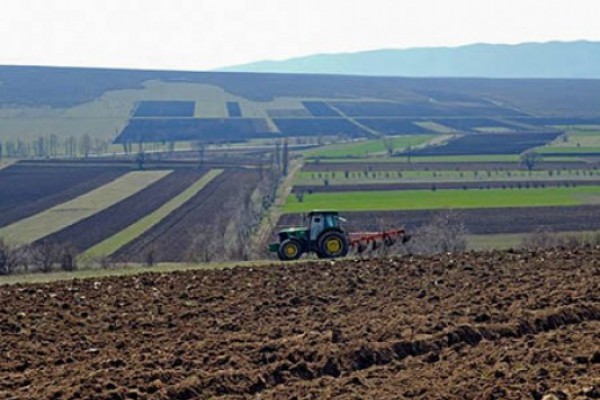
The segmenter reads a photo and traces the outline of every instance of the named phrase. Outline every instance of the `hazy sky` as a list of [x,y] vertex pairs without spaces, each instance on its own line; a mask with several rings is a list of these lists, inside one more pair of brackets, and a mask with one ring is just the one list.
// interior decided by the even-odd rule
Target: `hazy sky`
[[384,48],[400,48],[430,46],[453,46],[477,42],[512,43],[527,41],[572,40],[581,39],[600,40],[600,1],[593,0],[275,0],[0,0],[0,64],[91,66],[201,70],[267,59],[281,59],[317,53],[346,52]]

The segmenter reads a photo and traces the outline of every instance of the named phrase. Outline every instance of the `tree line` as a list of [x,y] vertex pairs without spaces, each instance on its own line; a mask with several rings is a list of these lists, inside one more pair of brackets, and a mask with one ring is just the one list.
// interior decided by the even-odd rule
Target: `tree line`
[[55,134],[51,134],[46,136],[40,136],[32,140],[12,139],[0,140],[0,158],[28,159],[35,158],[51,158],[60,156],[73,157],[78,157],[82,156],[86,158],[92,155],[106,154],[109,150],[110,140],[96,138],[92,138],[88,133],[80,136],[70,136],[65,138]]

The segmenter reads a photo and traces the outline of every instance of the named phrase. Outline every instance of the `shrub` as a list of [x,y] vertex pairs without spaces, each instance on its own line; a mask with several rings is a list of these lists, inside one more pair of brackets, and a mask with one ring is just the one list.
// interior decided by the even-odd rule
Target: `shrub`
[[467,230],[464,224],[462,216],[456,211],[449,210],[437,214],[433,217],[429,224],[423,226],[416,231],[412,239],[407,245],[408,250],[415,253],[433,254],[438,253],[466,251],[467,241]]

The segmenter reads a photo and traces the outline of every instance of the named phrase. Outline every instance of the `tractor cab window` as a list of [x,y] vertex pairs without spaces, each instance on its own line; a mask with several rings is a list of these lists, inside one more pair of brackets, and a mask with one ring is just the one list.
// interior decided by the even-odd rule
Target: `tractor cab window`
[[338,215],[332,214],[328,215],[325,215],[325,228],[335,228],[339,227],[339,220]]

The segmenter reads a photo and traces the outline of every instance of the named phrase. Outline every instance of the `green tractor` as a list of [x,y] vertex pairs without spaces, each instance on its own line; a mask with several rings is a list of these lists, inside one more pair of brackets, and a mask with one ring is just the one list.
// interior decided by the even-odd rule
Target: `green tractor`
[[275,243],[269,245],[269,252],[276,252],[280,260],[286,261],[299,259],[305,253],[315,253],[320,258],[332,258],[343,257],[347,255],[349,250],[350,242],[349,236],[347,232],[341,228],[340,223],[343,220],[336,211],[329,211],[315,210],[308,213],[305,218],[305,226],[287,228],[278,232],[279,242]]

